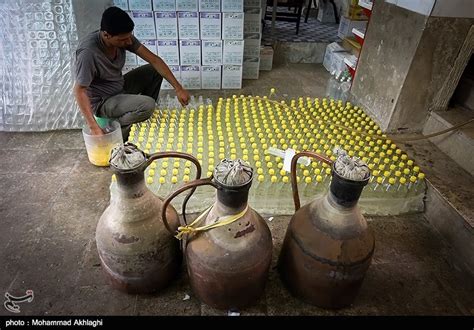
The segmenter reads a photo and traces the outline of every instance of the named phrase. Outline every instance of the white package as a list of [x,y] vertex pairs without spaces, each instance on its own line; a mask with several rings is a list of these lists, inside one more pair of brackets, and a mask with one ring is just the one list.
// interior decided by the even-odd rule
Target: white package
[[199,11],[202,12],[220,12],[221,7],[220,0],[199,0]]
[[224,40],[223,45],[223,64],[234,65],[242,65],[243,61],[244,44],[244,40]]
[[147,39],[156,39],[156,34],[154,20],[153,16],[153,12],[149,11],[145,12],[146,11],[132,11],[131,14],[132,19],[135,23],[134,32],[135,37],[140,40]]
[[185,89],[201,89],[201,81],[200,66],[196,65],[197,66],[191,65],[193,66],[181,66],[181,83]]
[[154,12],[156,31],[157,39],[161,40],[164,39],[178,39],[177,16],[175,12]]
[[125,11],[129,11],[128,2],[127,0],[113,0],[113,5]]
[[244,33],[261,33],[261,9],[259,8],[252,8],[250,9],[246,9],[244,15]]
[[[251,8],[261,8],[261,2],[262,0],[248,0],[244,0],[244,9]],[[267,0],[263,0],[264,1],[266,1]]]
[[150,11],[154,10],[152,8],[151,0],[128,0],[128,6],[130,11]]
[[202,40],[221,39],[221,13],[216,13],[202,12],[198,15],[200,15],[200,23],[199,21],[200,29],[200,35]]
[[222,26],[222,39],[236,39],[243,40],[244,20],[244,13],[223,13]]
[[179,48],[178,41],[176,40],[158,40],[157,42],[157,46],[158,56],[162,58],[164,62],[168,65],[178,65],[180,64],[179,55]]
[[192,11],[197,12],[198,10],[198,0],[176,0],[176,11]]
[[202,65],[221,65],[222,63],[222,40],[202,40],[202,48],[201,46],[202,52],[201,56],[202,60]]
[[243,2],[243,0],[222,0],[221,6],[222,10],[222,12],[243,12],[244,7]]
[[221,87],[221,66],[202,66],[201,69],[201,89],[220,89]]
[[241,89],[242,85],[242,66],[234,65],[223,65],[222,70],[222,89]]
[[197,12],[178,12],[178,23],[179,39],[200,39],[199,32],[199,18]]
[[126,51],[125,64],[125,66],[130,66],[137,65],[137,56],[136,54],[129,51]]
[[156,11],[171,11],[175,12],[176,10],[176,5],[175,0],[153,0],[153,10]]
[[259,74],[260,58],[258,57],[247,57],[243,59],[242,74],[242,79],[257,79],[259,78]]
[[180,45],[179,49],[180,57],[180,63],[183,67],[183,65],[201,65],[201,40],[180,40]]

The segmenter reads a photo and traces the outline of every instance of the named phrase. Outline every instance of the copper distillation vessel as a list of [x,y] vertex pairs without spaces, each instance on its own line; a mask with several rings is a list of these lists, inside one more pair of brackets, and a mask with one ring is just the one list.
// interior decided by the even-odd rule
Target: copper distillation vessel
[[[178,242],[168,231],[165,227],[162,218],[163,200],[150,191],[145,183],[144,176],[145,169],[155,160],[168,157],[187,159],[197,166],[196,177],[200,178],[201,168],[197,159],[188,154],[177,152],[159,152],[149,155],[137,148],[134,144],[128,142],[124,145],[117,147],[112,151],[111,167],[116,177],[116,187],[111,186],[111,198],[110,203],[100,218],[96,231],[96,241],[102,267],[112,286],[117,289],[130,293],[148,293],[156,291],[164,287],[174,279],[180,268],[182,257]],[[118,152],[138,155],[140,161],[131,168],[119,168],[114,160],[114,152]],[[167,216],[168,226],[176,230],[179,224],[178,215],[173,206],[167,205],[164,210]],[[183,202],[183,210],[189,198],[193,191],[192,190]]]
[[[324,308],[337,309],[350,305],[354,302],[371,262],[375,244],[373,235],[357,204],[363,188],[369,181],[370,173],[361,181],[350,180],[343,177],[335,170],[335,164],[325,157],[309,151],[297,153],[293,158],[291,164],[291,178],[295,208],[295,213],[290,221],[278,261],[278,269],[283,281],[292,294],[311,304]],[[304,156],[313,157],[332,166],[332,178],[329,191],[300,208],[300,203],[296,178],[296,165],[298,158]]]
[[[167,197],[164,203],[165,208],[175,196],[189,189],[207,185],[214,187],[217,191],[215,203],[203,213],[199,224],[203,229],[190,232],[185,236],[183,246],[190,282],[194,292],[201,301],[212,307],[219,309],[225,309],[240,308],[255,304],[264,291],[272,256],[272,238],[268,226],[259,214],[248,205],[248,194],[253,180],[253,169],[241,160],[232,161],[225,159],[216,166],[212,177],[189,182]],[[242,173],[240,181],[231,183],[227,182],[229,172]],[[222,165],[230,171],[226,173],[218,172]],[[230,218],[233,222],[220,226],[221,221],[229,221]],[[166,225],[168,217],[163,211],[162,216]],[[183,222],[181,228],[190,228],[187,224]]]

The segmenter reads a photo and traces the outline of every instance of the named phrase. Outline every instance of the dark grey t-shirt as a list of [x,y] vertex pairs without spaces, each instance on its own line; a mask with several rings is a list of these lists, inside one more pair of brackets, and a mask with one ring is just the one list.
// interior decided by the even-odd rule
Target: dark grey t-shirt
[[94,31],[85,37],[80,43],[76,51],[76,80],[77,84],[88,87],[87,92],[90,99],[92,108],[94,112],[102,100],[123,92],[124,80],[122,74],[122,69],[125,63],[126,50],[134,52],[140,47],[141,43],[132,35],[132,45],[127,48],[120,48],[118,49],[116,58],[112,60],[107,57],[105,51],[105,46],[100,36],[100,31]]

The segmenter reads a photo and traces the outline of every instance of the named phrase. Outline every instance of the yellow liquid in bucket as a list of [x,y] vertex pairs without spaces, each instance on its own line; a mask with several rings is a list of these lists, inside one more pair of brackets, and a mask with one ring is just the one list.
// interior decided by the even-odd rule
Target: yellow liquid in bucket
[[110,152],[113,147],[113,145],[108,145],[106,146],[92,146],[87,150],[88,154],[89,161],[94,165],[99,166],[109,166]]

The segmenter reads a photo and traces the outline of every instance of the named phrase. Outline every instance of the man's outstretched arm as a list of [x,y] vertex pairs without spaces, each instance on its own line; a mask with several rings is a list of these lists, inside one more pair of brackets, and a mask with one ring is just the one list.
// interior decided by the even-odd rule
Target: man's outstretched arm
[[77,82],[74,86],[74,95],[77,103],[86,121],[86,122],[90,129],[92,135],[102,135],[104,134],[102,130],[97,123],[94,117],[89,97],[87,94],[87,87],[78,85]]
[[142,45],[136,50],[136,54],[149,63],[157,70],[160,75],[164,78],[172,85],[176,92],[179,102],[184,106],[188,104],[190,96],[187,90],[182,87],[173,74],[166,63],[159,57],[154,54],[144,46]]

